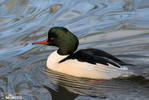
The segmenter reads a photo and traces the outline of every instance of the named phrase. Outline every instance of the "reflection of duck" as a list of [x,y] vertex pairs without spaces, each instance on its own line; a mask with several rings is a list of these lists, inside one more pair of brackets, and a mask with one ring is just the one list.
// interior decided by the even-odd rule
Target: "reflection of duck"
[[52,100],[63,100],[61,99],[66,100],[73,100],[79,95],[74,93],[68,91],[68,90],[63,87],[59,85],[58,86],[58,90],[56,91],[53,90],[47,86],[44,85],[43,87],[48,90],[51,94],[52,98]]
[[32,44],[45,44],[49,46],[55,46],[59,48],[57,51],[55,51],[48,57],[47,62],[47,67],[50,69],[60,72],[68,74],[73,76],[80,77],[90,78],[99,79],[108,79],[120,77],[124,77],[128,76],[132,74],[132,72],[129,72],[127,67],[124,65],[128,65],[119,59],[103,51],[96,49],[82,49],[76,52],[74,51],[77,49],[79,42],[76,36],[71,33],[70,31],[63,27],[54,27],[50,29],[48,33],[48,39],[39,42],[35,42]]

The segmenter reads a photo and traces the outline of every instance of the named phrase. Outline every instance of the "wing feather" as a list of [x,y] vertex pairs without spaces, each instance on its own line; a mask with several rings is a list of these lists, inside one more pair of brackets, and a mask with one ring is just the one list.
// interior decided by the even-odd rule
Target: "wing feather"
[[76,59],[82,62],[87,62],[93,64],[97,64],[97,63],[105,65],[107,65],[111,64],[119,68],[124,65],[128,65],[126,63],[115,57],[110,54],[107,53],[101,50],[96,49],[92,49],[93,48],[89,49],[82,49],[71,55],[65,58],[58,63],[61,63],[67,60],[72,59]]

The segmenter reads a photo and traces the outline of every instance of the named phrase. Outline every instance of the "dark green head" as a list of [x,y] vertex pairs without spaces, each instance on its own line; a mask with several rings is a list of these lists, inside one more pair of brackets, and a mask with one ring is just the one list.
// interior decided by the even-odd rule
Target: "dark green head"
[[67,29],[63,27],[54,27],[50,29],[48,33],[48,39],[45,40],[40,42],[36,42],[33,44],[45,44],[51,46],[55,46],[59,48],[58,51],[59,54],[62,55],[66,55],[71,54],[77,49],[79,42],[76,36],[73,34]]

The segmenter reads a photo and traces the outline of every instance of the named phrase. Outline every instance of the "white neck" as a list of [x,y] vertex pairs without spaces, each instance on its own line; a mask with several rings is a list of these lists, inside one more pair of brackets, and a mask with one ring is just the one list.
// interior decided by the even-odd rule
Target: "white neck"
[[55,51],[52,53],[51,52],[51,56],[50,54],[47,60],[47,67],[51,69],[56,68],[56,67],[59,62],[60,61],[68,56],[69,55],[59,55],[57,52],[57,50]]

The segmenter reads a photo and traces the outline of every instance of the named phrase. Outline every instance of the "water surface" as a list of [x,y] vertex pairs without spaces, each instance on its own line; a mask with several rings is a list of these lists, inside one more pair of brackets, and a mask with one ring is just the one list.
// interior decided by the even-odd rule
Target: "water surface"
[[[149,52],[149,2],[148,0],[1,0],[0,3],[0,63],[0,94],[5,96],[12,95],[14,96],[19,95],[23,97],[23,100],[47,100],[51,99],[51,96],[56,99],[63,98],[70,100],[76,98],[76,100],[145,100],[149,99]],[[32,42],[42,40],[46,38],[48,30],[54,26],[62,26],[67,28],[73,32],[79,39],[80,45],[78,49],[85,48],[95,48],[99,49],[104,50],[131,64],[137,65],[135,66],[129,66],[130,70],[131,70],[140,75],[139,77],[133,77],[126,79],[116,79],[105,81],[94,80],[90,79],[78,78],[55,72],[46,69],[46,59],[50,53],[58,48],[43,46],[36,46],[32,45]],[[52,91],[54,90],[58,92]]]

